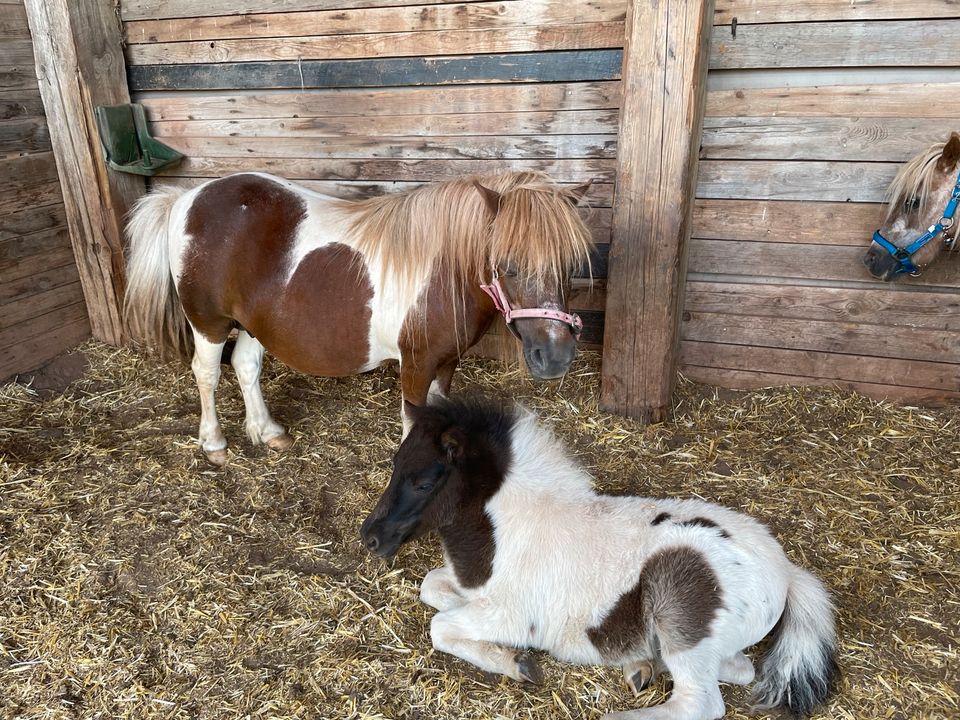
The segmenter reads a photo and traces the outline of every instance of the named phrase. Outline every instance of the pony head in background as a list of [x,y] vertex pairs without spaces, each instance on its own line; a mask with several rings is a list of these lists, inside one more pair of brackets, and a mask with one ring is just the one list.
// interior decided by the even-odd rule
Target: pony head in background
[[934,144],[905,164],[888,188],[889,205],[882,227],[874,233],[873,242],[863,258],[863,263],[872,276],[883,281],[892,280],[904,274],[917,275],[945,250],[952,250],[956,245],[957,232],[956,221],[957,208],[960,203],[960,134],[954,132],[946,142]]

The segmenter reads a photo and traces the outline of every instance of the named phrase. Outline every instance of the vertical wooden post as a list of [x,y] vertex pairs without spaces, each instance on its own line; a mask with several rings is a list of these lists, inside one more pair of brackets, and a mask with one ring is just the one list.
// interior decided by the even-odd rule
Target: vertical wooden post
[[33,41],[37,74],[66,207],[67,218],[93,335],[103,341],[117,345],[123,341],[120,306],[125,284],[123,257],[123,218],[130,206],[146,189],[142,178],[109,170],[103,160],[93,109],[98,105],[130,103],[121,38],[120,23],[113,0],[24,0]]
[[660,422],[667,416],[675,383],[678,329],[686,270],[686,254],[702,124],[713,0],[633,0],[628,9],[623,67],[623,84],[618,147],[618,166],[614,204],[605,319],[601,404],[603,409],[647,422]]

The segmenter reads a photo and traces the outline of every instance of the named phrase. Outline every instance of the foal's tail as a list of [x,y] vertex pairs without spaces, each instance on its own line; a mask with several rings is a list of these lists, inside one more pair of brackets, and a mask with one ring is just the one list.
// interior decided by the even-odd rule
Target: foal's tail
[[754,690],[757,710],[783,706],[796,717],[808,715],[831,694],[839,673],[836,661],[836,642],[833,606],[827,591],[821,582],[809,572],[794,566],[783,614],[773,632],[772,643],[762,660],[759,680]]
[[127,228],[129,244],[127,263],[127,286],[123,306],[124,320],[128,334],[134,341],[158,348],[163,358],[172,353],[187,358],[192,354],[192,336],[181,307],[171,273],[169,258],[170,215],[174,204],[187,190],[174,187],[161,187],[138,199],[131,212]]

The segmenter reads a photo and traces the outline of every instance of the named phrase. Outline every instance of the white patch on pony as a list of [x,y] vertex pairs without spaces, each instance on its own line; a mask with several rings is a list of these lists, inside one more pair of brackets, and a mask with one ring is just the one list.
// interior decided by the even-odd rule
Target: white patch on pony
[[168,242],[170,271],[176,286],[179,287],[185,261],[185,255],[192,241],[192,236],[187,234],[186,229],[188,215],[199,192],[205,187],[216,180],[209,180],[181,196],[171,209],[168,221]]

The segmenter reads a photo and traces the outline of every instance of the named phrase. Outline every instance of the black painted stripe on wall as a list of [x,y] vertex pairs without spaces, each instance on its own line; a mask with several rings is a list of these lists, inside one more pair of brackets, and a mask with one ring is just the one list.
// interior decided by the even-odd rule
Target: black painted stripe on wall
[[604,279],[607,277],[608,267],[609,243],[598,243],[593,248],[591,252],[589,269],[585,264],[574,271],[573,277],[582,278]]
[[567,51],[431,58],[404,58],[291,62],[287,61],[238,63],[128,66],[127,71],[131,92],[157,90],[214,90],[387,87],[488,82],[555,82],[615,80],[621,77],[622,49]]

